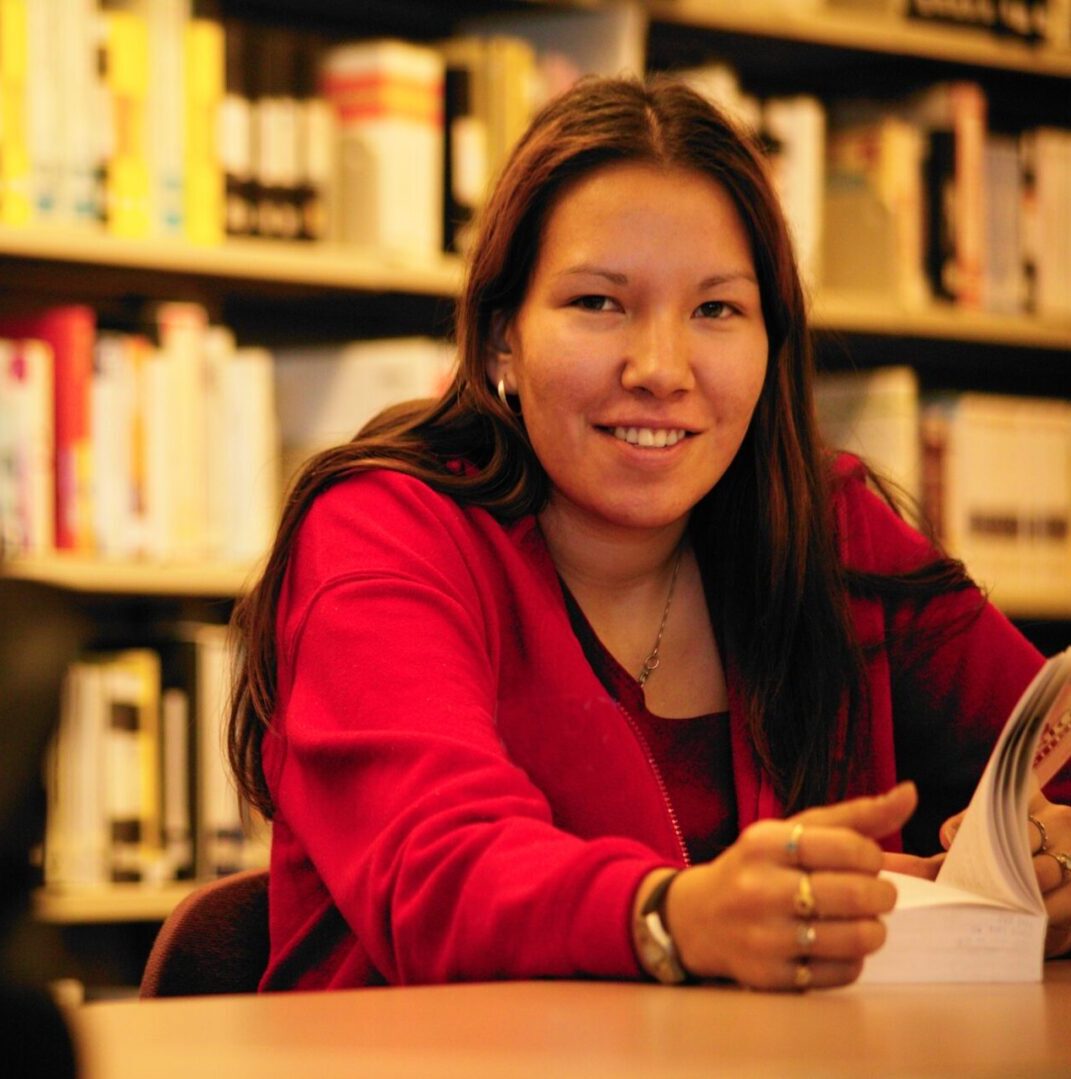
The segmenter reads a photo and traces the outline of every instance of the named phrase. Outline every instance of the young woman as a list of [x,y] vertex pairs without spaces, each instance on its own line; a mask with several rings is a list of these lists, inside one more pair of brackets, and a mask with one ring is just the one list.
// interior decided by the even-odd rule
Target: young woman
[[[459,372],[442,400],[390,410],[349,443],[315,458],[293,488],[264,578],[237,612],[246,650],[230,732],[231,756],[245,795],[273,819],[270,989],[536,977],[726,977],[754,987],[801,988],[849,983],[882,940],[895,889],[877,874],[893,851],[935,851],[938,823],[965,804],[999,727],[1042,659],[950,562],[868,490],[862,465],[822,451],[811,411],[812,360],[804,303],[783,219],[755,147],[703,99],[674,83],[591,80],[547,106],[513,154],[488,205],[458,312]],[[1071,946],[1071,890],[1055,858],[1038,860],[1054,919],[1053,952]],[[1071,811],[1039,800],[1034,810],[1057,851],[1071,849]]]

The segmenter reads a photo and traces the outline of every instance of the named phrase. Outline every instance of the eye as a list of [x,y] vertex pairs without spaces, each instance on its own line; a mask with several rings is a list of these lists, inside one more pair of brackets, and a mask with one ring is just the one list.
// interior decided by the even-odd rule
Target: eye
[[697,307],[694,314],[697,317],[709,319],[725,319],[736,313],[735,309],[729,304],[723,301],[712,300],[704,302]]
[[578,297],[571,301],[571,305],[587,311],[597,312],[614,311],[620,311],[621,307],[615,300],[608,296],[592,294]]

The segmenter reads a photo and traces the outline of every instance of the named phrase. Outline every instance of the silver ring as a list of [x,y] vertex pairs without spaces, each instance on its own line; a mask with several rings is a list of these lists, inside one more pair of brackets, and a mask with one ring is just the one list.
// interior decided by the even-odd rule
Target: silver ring
[[804,829],[804,824],[796,822],[793,826],[785,845],[785,851],[787,856],[795,865],[799,866],[802,860],[800,852],[800,845],[802,836]]
[[1031,852],[1034,855],[1045,853],[1049,852],[1049,845],[1047,831],[1042,821],[1033,815],[1028,815],[1028,822],[1036,827],[1038,831],[1040,839],[1040,843],[1039,847]]
[[816,940],[817,932],[815,925],[811,922],[801,922],[797,924],[796,933],[796,943],[802,952],[807,953],[811,950]]

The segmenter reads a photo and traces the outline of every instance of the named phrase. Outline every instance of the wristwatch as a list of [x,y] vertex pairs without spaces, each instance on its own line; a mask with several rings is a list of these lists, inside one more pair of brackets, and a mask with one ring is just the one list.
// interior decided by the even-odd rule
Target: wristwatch
[[668,927],[665,910],[669,888],[680,871],[674,871],[660,880],[647,897],[640,911],[635,924],[635,933],[640,961],[646,972],[663,984],[676,985],[692,980],[681,963],[676,946]]

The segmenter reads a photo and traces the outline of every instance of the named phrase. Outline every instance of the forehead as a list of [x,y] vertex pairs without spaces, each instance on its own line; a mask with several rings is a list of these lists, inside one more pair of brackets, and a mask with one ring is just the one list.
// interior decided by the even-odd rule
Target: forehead
[[648,241],[655,247],[659,238],[671,238],[676,246],[683,245],[752,261],[746,226],[731,195],[723,185],[706,174],[692,169],[635,162],[608,164],[571,182],[555,199],[544,222],[540,241],[539,262],[589,254],[590,250]]

